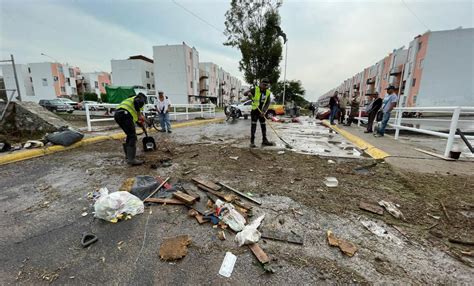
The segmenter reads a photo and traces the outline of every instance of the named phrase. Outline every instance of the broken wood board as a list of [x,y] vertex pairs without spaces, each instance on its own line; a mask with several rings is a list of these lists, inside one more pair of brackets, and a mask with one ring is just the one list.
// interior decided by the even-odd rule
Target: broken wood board
[[188,189],[188,188],[181,187],[182,191],[192,197],[199,201],[201,199],[201,195],[196,192],[193,191]]
[[360,202],[359,207],[359,208],[363,210],[368,211],[375,214],[382,215],[384,214],[384,209],[381,207],[377,205],[367,203],[363,202]]
[[226,202],[232,202],[235,198],[235,196],[231,195],[225,195],[222,193],[217,192],[211,189],[206,186],[199,184],[197,184],[198,188],[199,188],[217,197],[222,199]]
[[357,248],[353,243],[346,240],[335,237],[331,230],[327,230],[327,237],[329,245],[332,246],[339,247],[340,250],[346,255],[350,257],[352,257],[358,249]]
[[456,161],[456,160],[452,158],[444,157],[443,155],[437,154],[436,153],[421,149],[417,148],[413,148],[416,150],[425,154],[439,158],[444,160],[451,161]]
[[181,235],[179,236],[165,239],[160,246],[159,254],[161,259],[167,261],[171,261],[180,259],[187,255],[188,249],[188,245],[193,241],[189,235]]
[[175,205],[184,205],[186,204],[182,201],[176,199],[168,198],[148,198],[143,202],[153,203],[157,203]]
[[232,202],[234,203],[233,204],[247,210],[248,211],[252,210],[252,206],[249,205],[243,202],[236,200]]
[[207,188],[211,189],[215,191],[217,191],[221,190],[221,186],[218,185],[210,181],[205,180],[197,178],[193,178],[192,180],[196,183],[207,187]]
[[248,245],[248,246],[260,263],[264,264],[269,262],[270,260],[268,256],[261,248],[257,243],[255,243]]
[[179,200],[185,202],[187,204],[193,204],[196,199],[193,197],[180,191],[178,191],[173,193],[173,197],[174,197]]
[[220,185],[239,195],[246,199],[251,201],[259,205],[263,204],[260,201],[253,198],[225,184],[221,182],[219,182]]
[[291,233],[286,233],[273,231],[269,231],[265,230],[260,237],[264,238],[269,239],[286,242],[302,245],[303,245],[303,239],[301,236]]

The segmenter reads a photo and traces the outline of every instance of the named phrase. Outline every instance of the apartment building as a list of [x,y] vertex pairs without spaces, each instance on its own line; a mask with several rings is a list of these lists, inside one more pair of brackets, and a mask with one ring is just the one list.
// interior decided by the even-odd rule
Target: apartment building
[[203,63],[199,63],[199,96],[200,100],[204,103],[211,102],[214,104],[218,105],[219,89],[219,66],[211,62],[205,62]]
[[474,106],[474,86],[471,81],[474,77],[473,70],[474,28],[465,29],[459,28],[454,30],[438,31],[428,31],[422,35],[416,36],[409,44],[408,49],[402,48],[396,49],[375,64],[363,70],[326,93],[319,98],[320,105],[324,106],[328,98],[336,91],[358,97],[362,106],[366,104],[368,100],[366,96],[377,91],[383,98],[386,94],[385,88],[389,85],[396,86],[402,106]]
[[137,55],[135,56],[131,56],[127,59],[121,60],[111,60],[112,82],[113,86],[140,86],[145,88],[149,90],[155,90],[155,81],[154,62],[153,60],[142,55]]
[[155,62],[154,68],[155,78],[155,84],[158,90],[163,90],[173,103],[178,104],[186,104],[201,103],[199,76],[200,78],[199,63],[199,53],[194,47],[190,47],[183,42],[182,44],[174,45],[153,46],[153,58]]
[[[34,101],[33,95],[34,97],[33,85],[32,80],[28,71],[28,66],[24,64],[16,64],[15,66],[17,74],[20,93],[22,100],[27,101]],[[2,70],[3,78],[5,89],[10,90],[16,90],[17,88],[14,75],[13,67],[10,63],[10,65],[1,65]],[[9,98],[12,91],[7,91],[6,94]],[[16,100],[18,93],[16,93],[12,100]]]
[[105,87],[109,85],[111,85],[111,77],[109,73],[105,72],[90,72],[88,73],[83,73],[82,75],[84,91],[87,92],[91,92],[96,93],[99,97],[101,93],[106,93]]

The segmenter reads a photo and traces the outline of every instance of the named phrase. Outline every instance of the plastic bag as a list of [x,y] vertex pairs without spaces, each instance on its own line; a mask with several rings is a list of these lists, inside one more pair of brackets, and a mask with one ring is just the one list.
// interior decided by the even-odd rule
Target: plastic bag
[[256,219],[251,223],[245,226],[241,232],[237,233],[234,240],[239,246],[250,244],[257,243],[261,237],[261,234],[257,229],[260,225],[265,216],[264,214]]
[[101,195],[94,205],[95,213],[95,217],[108,221],[115,223],[125,214],[132,216],[143,213],[144,211],[144,205],[142,201],[137,197],[127,192],[122,191],[118,191],[110,194],[105,195]]
[[71,129],[65,128],[61,128],[60,131],[49,134],[46,137],[46,139],[56,145],[70,146],[71,145],[81,140],[84,136],[83,134],[77,131]]

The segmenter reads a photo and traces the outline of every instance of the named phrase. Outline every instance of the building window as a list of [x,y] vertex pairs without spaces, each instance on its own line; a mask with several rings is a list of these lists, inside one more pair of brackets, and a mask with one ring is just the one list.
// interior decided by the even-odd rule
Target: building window
[[416,78],[413,78],[412,82],[412,86],[413,88],[416,84]]
[[155,88],[155,86],[156,85],[152,84],[152,88]]
[[54,76],[53,79],[55,82],[58,81],[58,76]]
[[34,82],[32,80],[32,77],[30,77],[30,82]]
[[147,89],[151,89],[151,86],[148,82],[147,87]]
[[422,46],[422,42],[420,41],[418,44],[418,53],[420,51]]
[[47,79],[46,78],[42,78],[42,85],[44,86],[48,86]]
[[193,88],[193,82],[191,81],[190,83],[190,87]]
[[72,94],[75,94],[73,95],[77,94],[77,89],[73,87],[72,88]]
[[98,81],[95,81],[95,88],[99,88],[99,84]]
[[150,72],[148,71],[146,71],[146,78],[150,78]]
[[28,73],[31,73],[31,70],[28,66]]
[[154,74],[155,73],[151,72],[151,76],[154,76]]
[[70,78],[67,78],[68,87],[69,86],[71,86]]
[[69,75],[70,77],[74,77],[74,70],[71,68],[69,68]]
[[66,91],[65,87],[61,87],[61,92],[63,93],[67,92]]
[[191,61],[192,59],[192,52],[190,52],[189,54],[190,56]]

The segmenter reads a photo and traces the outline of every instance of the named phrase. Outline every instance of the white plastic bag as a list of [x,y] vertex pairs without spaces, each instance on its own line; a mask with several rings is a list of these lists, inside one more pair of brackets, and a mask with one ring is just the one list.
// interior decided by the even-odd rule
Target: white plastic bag
[[251,223],[244,227],[243,230],[236,235],[234,240],[239,246],[250,244],[257,243],[261,237],[261,233],[257,229],[260,225],[265,216],[264,214],[256,219]]
[[108,221],[113,222],[117,222],[118,217],[122,214],[126,214],[132,216],[143,213],[144,211],[144,205],[142,201],[137,197],[127,192],[123,191],[120,191],[109,194],[100,196],[98,200],[94,203],[95,213],[95,217]]
[[237,211],[235,210],[233,205],[228,203],[227,203],[223,205],[225,206],[223,207],[227,209],[227,211],[222,218],[222,221],[228,225],[231,229],[238,232],[240,231],[244,228],[246,221],[244,217]]

